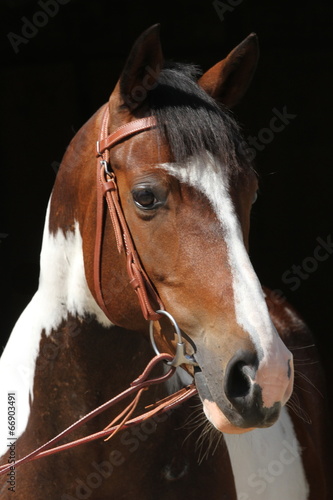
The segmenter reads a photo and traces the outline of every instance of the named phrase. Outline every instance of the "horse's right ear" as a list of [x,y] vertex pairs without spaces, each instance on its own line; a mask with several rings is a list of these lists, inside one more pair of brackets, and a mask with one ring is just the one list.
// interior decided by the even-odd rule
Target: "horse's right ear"
[[245,93],[251,81],[256,68],[259,55],[259,50],[257,37],[255,33],[252,33],[236,47],[231,51],[227,57],[218,63],[209,70],[199,79],[198,84],[210,95],[215,99],[220,102],[231,108],[238,103]]
[[127,107],[131,111],[137,108],[144,103],[148,91],[155,87],[160,72],[164,64],[164,60],[159,36],[160,26],[157,24],[148,29],[137,39],[132,48],[124,68],[112,97],[118,99],[118,104],[123,107]]

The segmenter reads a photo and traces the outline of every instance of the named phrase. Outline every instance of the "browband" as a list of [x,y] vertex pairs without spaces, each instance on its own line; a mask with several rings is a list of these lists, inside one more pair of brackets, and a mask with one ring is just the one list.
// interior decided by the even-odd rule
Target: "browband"
[[[138,119],[121,126],[112,133],[105,138],[100,138],[97,142],[97,155],[100,157],[105,150],[109,149],[122,140],[134,134],[154,127],[157,125],[156,118],[152,116],[144,118]],[[106,116],[108,119],[108,112]]]

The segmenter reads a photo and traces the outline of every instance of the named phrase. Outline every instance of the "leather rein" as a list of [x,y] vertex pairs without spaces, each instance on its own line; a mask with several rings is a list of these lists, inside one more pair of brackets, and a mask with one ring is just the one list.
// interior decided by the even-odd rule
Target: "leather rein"
[[[110,167],[110,156],[109,149],[123,140],[137,133],[156,127],[156,119],[152,117],[144,118],[133,121],[120,127],[108,136],[109,112],[107,104],[103,116],[99,140],[97,142],[97,209],[94,263],[94,282],[96,297],[99,305],[109,319],[111,319],[103,297],[101,281],[101,268],[105,199],[114,230],[119,252],[126,251],[127,269],[130,282],[137,294],[144,318],[150,322],[150,336],[156,355],[148,364],[143,373],[131,383],[129,388],[100,406],[83,417],[46,443],[27,455],[15,462],[14,467],[47,456],[54,454],[103,437],[109,439],[121,430],[137,424],[155,415],[167,412],[197,394],[197,389],[193,383],[160,401],[145,408],[149,411],[131,419],[143,391],[147,390],[150,386],[165,382],[175,373],[176,367],[185,364],[197,365],[193,356],[187,355],[182,337],[185,337],[195,350],[195,346],[191,340],[185,333],[181,332],[174,318],[164,309],[163,304],[150,280],[142,266],[123,213],[120,202],[115,174]],[[103,430],[77,440],[55,447],[54,445],[78,428],[124,399],[136,393],[132,402]],[[159,353],[153,337],[153,321],[160,320],[162,316],[166,316],[174,327],[178,340],[175,356],[164,353]],[[168,371],[160,377],[149,378],[150,373],[157,364],[162,361],[168,365]],[[0,476],[7,473],[12,469],[13,464],[0,466]]]

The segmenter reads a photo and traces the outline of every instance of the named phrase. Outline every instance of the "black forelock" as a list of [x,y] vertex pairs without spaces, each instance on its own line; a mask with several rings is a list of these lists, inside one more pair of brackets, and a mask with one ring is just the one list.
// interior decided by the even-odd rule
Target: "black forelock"
[[220,105],[213,99],[196,83],[200,74],[197,66],[184,64],[173,63],[165,66],[159,76],[158,84],[149,93],[149,104],[152,112],[156,117],[160,134],[167,139],[174,161],[183,162],[189,157],[200,154],[206,151],[219,158],[227,168],[234,172],[248,164],[241,147],[243,139],[236,122],[230,111]]

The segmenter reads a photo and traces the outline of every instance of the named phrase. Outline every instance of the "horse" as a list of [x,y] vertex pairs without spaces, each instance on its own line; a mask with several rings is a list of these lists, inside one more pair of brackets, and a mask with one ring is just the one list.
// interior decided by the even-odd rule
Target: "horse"
[[[291,305],[261,285],[249,259],[248,248],[251,209],[258,189],[258,177],[247,154],[239,127],[231,111],[244,95],[252,79],[258,61],[258,37],[252,33],[219,62],[202,74],[195,65],[164,61],[158,24],[145,31],[135,42],[110,98],[75,135],[64,155],[47,208],[40,261],[40,278],[37,292],[17,322],[0,361],[2,464],[12,464],[9,471],[0,477],[1,498],[66,500],[73,499],[194,499],[255,500],[328,500],[332,494],[328,467],[330,454],[324,379],[311,331]],[[98,440],[16,467],[17,460],[44,443],[101,404],[125,390],[154,356],[154,351],[168,355],[175,374],[170,379],[143,392],[136,412],[194,382],[199,393],[171,410],[116,433],[110,441]],[[106,427],[118,412],[112,408],[73,432],[76,439]],[[175,353],[179,344],[185,348],[177,363]],[[155,370],[162,375],[169,368],[165,362]]]

